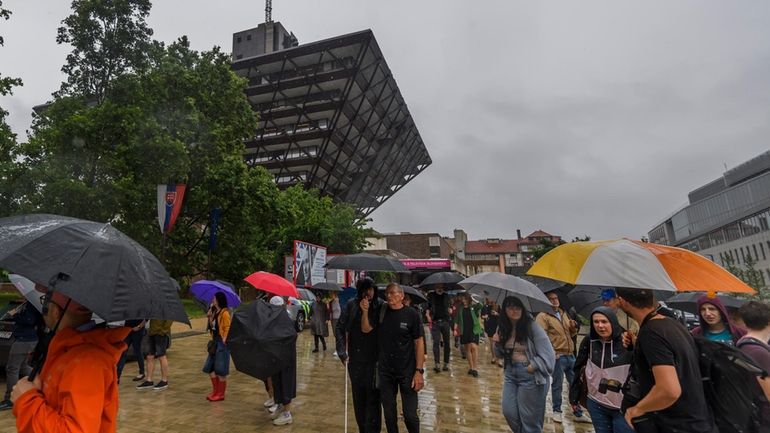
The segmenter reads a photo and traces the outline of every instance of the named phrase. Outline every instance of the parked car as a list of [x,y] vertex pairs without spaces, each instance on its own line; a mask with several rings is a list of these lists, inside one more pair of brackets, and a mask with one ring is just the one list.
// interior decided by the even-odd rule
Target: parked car
[[24,302],[21,300],[14,300],[0,309],[0,369],[4,370],[8,357],[13,339],[11,338],[13,330],[13,322],[9,321],[9,312]]
[[288,310],[292,319],[294,320],[297,331],[300,332],[304,329],[306,323],[310,317],[310,310],[316,300],[315,295],[310,290],[302,288],[297,288],[300,298],[290,297],[287,300]]

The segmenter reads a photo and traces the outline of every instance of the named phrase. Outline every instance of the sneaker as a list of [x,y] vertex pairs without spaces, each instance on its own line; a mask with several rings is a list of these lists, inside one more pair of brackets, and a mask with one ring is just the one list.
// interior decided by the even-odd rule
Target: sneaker
[[274,420],[281,416],[284,412],[283,407],[282,405],[274,405],[276,406],[269,408],[272,409],[270,413],[271,413],[270,417]]
[[552,416],[552,418],[553,422],[558,423],[562,423],[562,414],[559,412],[554,412]]
[[442,371],[447,371],[449,370],[448,365],[449,364],[444,363],[442,369]]
[[145,375],[144,374],[140,374],[136,376],[131,380],[135,382],[142,381],[145,379]]
[[337,351],[334,351],[333,354],[334,357],[338,357]]
[[281,406],[282,405],[276,404],[274,404],[268,408],[267,409],[270,414],[276,414]]
[[473,375],[473,370],[471,369],[469,369],[467,373],[469,375]]
[[438,365],[434,367],[434,371],[437,373],[440,373],[441,371],[441,369]]
[[166,389],[168,386],[168,382],[163,380],[159,382],[152,388],[157,391]]
[[292,416],[290,412],[281,412],[279,416],[273,420],[273,424],[277,426],[291,424],[293,420],[292,421]]
[[264,404],[263,404],[265,408],[269,408],[275,405],[274,399],[272,398],[271,398],[266,401],[265,400]]
[[318,350],[320,349],[316,348],[312,350],[312,353],[317,353],[320,351]]
[[471,375],[474,377],[478,378],[479,376],[479,374],[477,370],[471,370]]
[[136,389],[140,390],[144,390],[151,389],[154,387],[154,383],[152,381],[148,381],[146,380],[140,384],[136,386]]
[[497,362],[498,367],[503,368],[504,368],[504,362],[501,360]]
[[3,411],[8,410],[13,408],[13,403],[9,400],[2,400],[4,401],[0,402],[0,411]]
[[577,415],[573,415],[573,420],[574,422],[583,423],[591,423],[592,421],[590,418],[583,413],[581,413]]

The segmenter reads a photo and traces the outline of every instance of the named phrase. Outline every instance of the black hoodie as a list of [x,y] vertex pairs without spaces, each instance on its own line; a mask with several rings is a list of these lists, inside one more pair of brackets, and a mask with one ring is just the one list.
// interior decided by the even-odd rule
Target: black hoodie
[[[600,404],[609,408],[619,409],[622,399],[622,393],[618,389],[626,380],[632,361],[632,353],[625,348],[622,342],[622,335],[625,329],[621,327],[615,314],[609,307],[598,307],[592,311],[589,336],[583,339],[579,348],[574,369],[575,373],[575,382],[572,386],[580,386],[579,381],[584,380],[580,374],[581,369],[585,366],[585,379],[589,398]],[[594,328],[592,319],[595,314],[602,314],[608,318],[612,327],[612,335],[609,341],[603,341]],[[600,383],[604,380],[608,386],[604,393],[600,391],[605,389]]]

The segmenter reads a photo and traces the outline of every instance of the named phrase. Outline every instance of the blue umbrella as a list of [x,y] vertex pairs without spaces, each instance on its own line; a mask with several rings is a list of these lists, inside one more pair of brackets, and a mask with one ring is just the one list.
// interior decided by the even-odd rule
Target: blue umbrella
[[217,292],[223,292],[226,296],[229,308],[236,308],[242,303],[239,297],[230,286],[223,282],[206,280],[201,280],[191,284],[190,291],[194,297],[208,305],[212,300]]

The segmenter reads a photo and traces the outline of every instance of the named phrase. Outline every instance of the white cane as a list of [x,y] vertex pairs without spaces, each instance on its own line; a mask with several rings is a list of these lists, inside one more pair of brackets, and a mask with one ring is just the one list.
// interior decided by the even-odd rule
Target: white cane
[[345,401],[344,418],[345,416],[344,423],[344,432],[347,433],[348,429],[348,385],[349,377],[347,367],[347,361],[344,366],[345,374]]

